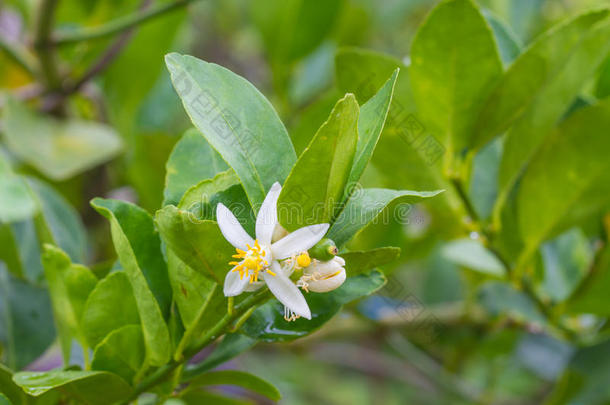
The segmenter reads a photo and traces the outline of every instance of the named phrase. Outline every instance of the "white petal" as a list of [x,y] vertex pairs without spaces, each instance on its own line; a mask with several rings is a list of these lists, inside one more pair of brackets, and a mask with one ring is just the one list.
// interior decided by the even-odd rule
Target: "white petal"
[[346,279],[346,273],[344,269],[333,277],[315,281],[311,280],[307,282],[308,286],[307,287],[309,291],[321,293],[328,292],[333,290],[339,287],[343,284]]
[[316,260],[309,266],[303,270],[303,275],[312,275],[317,273],[318,277],[325,277],[336,273],[342,269],[341,261],[337,261],[335,256],[332,260],[326,261],[320,261]]
[[307,303],[302,293],[290,279],[283,275],[280,265],[277,261],[272,261],[272,271],[277,275],[273,276],[266,273],[265,280],[268,287],[277,299],[296,314],[307,319],[311,319],[311,313]]
[[249,277],[245,275],[243,278],[240,278],[240,272],[236,271],[229,271],[226,276],[224,282],[223,291],[225,296],[235,296],[241,294],[249,283]]
[[235,247],[244,250],[248,250],[246,245],[248,244],[252,246],[255,241],[248,235],[232,212],[225,206],[221,202],[217,206],[217,221],[221,231],[226,240]]
[[273,258],[277,260],[286,258],[298,253],[308,250],[321,240],[326,233],[329,227],[329,224],[317,224],[301,228],[293,232],[276,242],[271,246]]
[[273,184],[266,196],[257,215],[256,222],[256,236],[259,243],[267,245],[271,244],[272,236],[277,223],[278,223],[277,216],[277,203],[281,190],[281,185],[277,182]]
[[265,285],[266,284],[262,281],[258,281],[256,282],[247,284],[244,289],[245,292],[251,292],[259,290],[259,289]]

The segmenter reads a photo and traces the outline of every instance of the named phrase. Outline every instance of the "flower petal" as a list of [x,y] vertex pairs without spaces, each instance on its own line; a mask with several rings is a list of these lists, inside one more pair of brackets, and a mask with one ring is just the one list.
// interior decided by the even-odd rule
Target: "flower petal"
[[256,237],[259,243],[266,245],[272,244],[271,243],[272,236],[277,223],[278,223],[277,216],[277,203],[281,190],[281,185],[277,182],[272,185],[272,186],[265,198],[257,215],[256,222]]
[[291,233],[273,244],[271,248],[274,259],[278,260],[286,258],[298,253],[308,250],[321,240],[326,233],[330,225],[326,223],[324,224],[317,224],[301,228]]
[[307,319],[311,319],[311,313],[307,303],[303,295],[296,285],[287,277],[283,275],[280,265],[275,259],[272,263],[272,271],[277,275],[273,276],[268,273],[265,277],[265,281],[268,287],[277,299],[296,314]]
[[311,280],[307,282],[309,291],[321,293],[328,292],[334,290],[342,285],[346,279],[346,274],[345,270],[341,270],[341,271],[332,277],[320,280]]
[[248,244],[252,246],[255,241],[248,235],[232,212],[220,202],[217,206],[217,210],[216,214],[219,227],[225,239],[235,247],[244,250],[248,250],[246,245]]
[[249,277],[245,275],[242,279],[239,272],[230,270],[227,274],[225,278],[223,290],[225,296],[235,296],[241,294],[249,283]]

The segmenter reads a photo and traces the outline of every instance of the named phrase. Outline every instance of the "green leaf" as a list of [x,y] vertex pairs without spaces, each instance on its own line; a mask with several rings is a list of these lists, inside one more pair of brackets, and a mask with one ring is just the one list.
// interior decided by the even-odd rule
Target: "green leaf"
[[38,236],[44,242],[54,244],[66,252],[73,261],[83,263],[85,259],[87,247],[87,233],[78,212],[70,204],[65,198],[48,184],[34,178],[28,178],[28,184],[36,196],[40,209],[40,215],[35,218]]
[[14,369],[20,369],[26,366],[39,357],[51,344],[55,338],[55,332],[53,324],[53,317],[48,292],[43,288],[35,286],[11,276],[6,269],[3,263],[0,263],[0,341],[4,349],[3,360],[8,366]]
[[544,316],[528,296],[505,283],[499,282],[487,282],[479,289],[478,299],[481,305],[492,315],[496,316],[503,315],[507,315],[516,320],[533,322],[543,326],[546,322]]
[[191,213],[169,205],[158,211],[155,217],[156,224],[164,240],[172,250],[180,259],[194,270],[221,284],[229,268],[228,260],[234,253],[234,249],[224,238],[216,222],[209,220],[199,220]]
[[356,150],[358,139],[358,120],[359,108],[355,98],[352,94],[348,94],[337,102],[328,119],[320,128],[309,145],[301,155],[284,184],[278,202],[278,220],[289,232],[307,225],[331,222],[345,195],[345,187],[347,183]]
[[387,205],[398,199],[403,204],[392,213],[394,220],[404,220],[404,216],[410,208],[410,204],[418,202],[420,199],[432,197],[442,192],[442,190],[427,192],[420,192],[405,190],[372,189],[360,189],[355,191],[348,200],[343,210],[332,225],[328,233],[328,237],[336,242],[337,246],[342,246],[371,222],[377,218]]
[[198,387],[214,385],[235,385],[257,393],[266,397],[274,401],[278,401],[282,398],[279,390],[269,382],[249,373],[236,370],[221,370],[202,374],[190,381],[190,387]]
[[[0,391],[4,394],[6,399],[17,405],[26,404],[26,396],[22,389],[12,381],[12,371],[0,363]],[[0,404],[2,404],[1,399]]]
[[265,48],[273,62],[285,64],[300,58],[313,51],[331,32],[341,9],[342,2],[338,0],[313,0],[309,1],[291,0],[259,0],[250,2],[250,8],[253,22],[261,34]]
[[599,73],[595,88],[595,95],[598,99],[602,99],[610,96],[610,56],[606,58],[606,59],[599,69]]
[[566,312],[573,313],[584,313],[597,315],[605,317],[610,316],[610,308],[607,304],[608,293],[610,286],[610,248],[606,245],[602,251],[598,253],[598,257],[590,273],[585,280],[573,293],[566,304]]
[[[527,74],[535,77],[539,83],[547,84],[538,91],[529,90],[536,95],[524,113],[507,134],[502,162],[500,168],[499,184],[503,193],[507,194],[523,170],[539,148],[548,144],[547,137],[549,133],[574,100],[583,85],[583,81],[594,73],[602,62],[604,57],[610,50],[610,20],[606,19],[579,36],[579,40],[573,48],[569,47],[570,40],[565,42],[561,48],[568,47],[571,53],[560,60],[546,62],[555,62],[560,66],[550,65],[556,68],[556,75],[548,75],[546,71],[537,75],[527,71]],[[539,56],[535,59],[537,64],[544,66]],[[528,104],[524,102],[518,106],[522,109]],[[607,11],[598,13],[605,16],[609,15]],[[553,79],[550,83],[546,81]]]
[[607,386],[607,376],[610,371],[610,341],[605,341],[589,347],[580,348],[572,357],[567,367],[552,391],[545,401],[545,405],[561,405],[568,404],[572,405],[581,404],[602,404],[607,403],[610,399],[610,392]]
[[433,128],[433,132],[439,134],[439,141],[444,144],[448,152],[447,158],[451,159],[453,154],[461,154],[463,149],[472,145],[472,130],[484,101],[500,78],[503,70],[491,29],[475,4],[469,0],[445,0],[436,7],[420,27],[412,45],[411,55],[412,63],[410,71],[413,87],[413,92],[421,119]]
[[97,283],[97,279],[89,269],[84,266],[72,263],[69,257],[60,249],[51,245],[45,244],[42,259],[45,274],[48,284],[55,321],[63,354],[64,364],[68,367],[70,360],[70,355],[73,337],[77,339],[83,348],[87,349],[87,342],[80,326],[86,300]]
[[479,217],[485,219],[489,218],[493,211],[494,204],[498,193],[498,173],[503,147],[502,138],[496,138],[478,151],[474,158],[473,162],[469,193],[472,203]]
[[442,252],[443,256],[450,261],[460,266],[480,272],[491,276],[502,277],[506,276],[506,270],[504,266],[493,253],[483,246],[480,242],[469,239],[460,239],[448,243],[443,247]]
[[0,222],[6,223],[24,220],[32,217],[37,212],[37,205],[23,177],[10,173],[0,173],[0,194],[2,197],[0,200]]
[[175,88],[182,100],[185,108],[194,124],[212,146],[234,170],[242,183],[252,205],[257,206],[262,203],[267,191],[275,181],[283,182],[296,160],[295,153],[286,130],[270,103],[255,87],[243,78],[220,66],[202,61],[192,57],[173,53],[166,56],[166,63],[171,75]]
[[225,396],[219,394],[206,391],[202,390],[188,390],[179,398],[183,401],[182,404],[189,405],[209,404],[222,405],[250,405],[252,401],[247,401]]
[[177,205],[186,191],[200,181],[212,178],[219,173],[228,169],[228,167],[217,152],[214,150],[197,129],[189,129],[183,134],[181,138],[175,146],[166,164],[166,175],[163,205]]
[[100,371],[66,371],[55,370],[44,372],[20,372],[15,374],[13,378],[14,382],[18,385],[28,394],[34,396],[39,396],[52,390],[59,390],[73,398],[77,398],[85,404],[92,405],[105,405],[119,401],[124,399],[130,395],[131,389],[124,380],[114,374]]
[[361,107],[358,122],[358,142],[353,164],[348,180],[348,184],[358,182],[361,176],[373,155],[373,153],[381,135],[391,103],[400,67],[395,69],[392,75],[373,97],[371,98]]
[[46,176],[57,181],[65,180],[108,160],[116,156],[122,150],[122,142],[114,130],[107,126],[96,122],[73,119],[63,120],[38,115],[30,111],[22,104],[13,99],[9,99],[5,107],[4,122],[4,132],[6,143],[13,153]]
[[82,317],[82,328],[90,347],[95,347],[110,333],[114,330],[130,325],[140,325],[140,317],[138,313],[138,308],[129,279],[125,271],[118,271],[110,274],[98,283],[87,299]]
[[[539,37],[510,67],[486,101],[478,120],[473,136],[476,147],[481,147],[494,137],[504,132],[517,119],[526,113],[527,118],[518,124],[520,129],[525,129],[532,119],[538,117],[539,122],[535,130],[528,131],[528,137],[532,136],[537,140],[546,133],[534,134],[540,130],[554,124],[572,101],[582,86],[582,81],[589,68],[582,68],[575,63],[584,56],[583,40],[590,35],[591,27],[608,16],[608,11],[594,11],[574,18],[550,30]],[[587,61],[583,58],[582,63],[588,62],[593,63],[595,58],[591,55]],[[592,47],[596,53],[601,53],[600,47]]]
[[374,293],[384,285],[386,281],[385,276],[377,270],[366,273],[362,273],[356,276],[347,278],[343,285],[337,289],[327,293],[306,293],[306,299],[310,308],[312,316],[311,320],[300,318],[293,322],[289,322],[284,319],[284,307],[276,300],[272,300],[255,310],[252,315],[239,331],[255,339],[269,342],[278,341],[290,341],[306,335],[316,330],[338,313],[344,304]]
[[143,333],[147,349],[147,362],[151,365],[163,365],[168,361],[171,354],[171,347],[169,333],[164,318],[164,314],[168,315],[171,298],[171,288],[167,272],[167,267],[161,252],[161,243],[159,237],[154,228],[153,220],[145,211],[134,205],[117,200],[107,200],[96,198],[90,203],[96,210],[110,221],[113,242],[121,263],[128,277],[133,290],[142,325]]
[[25,278],[24,267],[13,229],[9,224],[4,224],[0,223],[0,260],[4,262],[11,273],[18,278]]
[[93,370],[107,371],[120,376],[126,381],[131,382],[141,368],[143,364],[145,356],[145,346],[140,325],[126,325],[112,332],[96,347],[91,366]]
[[573,229],[544,244],[541,248],[542,262],[544,266],[544,276],[540,287],[544,292],[548,296],[554,301],[563,301],[568,298],[580,283],[585,276],[589,269],[593,260],[593,251],[587,238],[581,230],[577,229]]
[[12,403],[6,396],[1,393],[0,394],[0,405],[12,405]]
[[396,247],[384,247],[365,251],[352,251],[339,254],[346,262],[345,266],[347,274],[351,277],[372,269],[395,261],[400,255],[401,249]]
[[[521,236],[525,243],[522,260],[527,259],[537,248],[542,241],[561,230],[559,227],[571,211],[577,209],[583,212],[589,204],[598,204],[597,200],[588,198],[591,193],[601,193],[596,188],[609,182],[610,162],[607,157],[610,153],[610,142],[607,135],[610,124],[610,102],[607,101],[594,106],[582,108],[563,122],[561,126],[550,135],[541,149],[533,159],[522,179],[518,192],[517,203]],[[599,196],[607,203],[608,194]],[[583,143],[583,133],[588,139]]]
[[343,48],[337,52],[335,61],[337,84],[342,91],[354,93],[361,104],[367,101],[381,88],[396,68],[401,68],[397,79],[390,109],[384,128],[371,161],[371,167],[383,175],[381,185],[390,188],[419,189],[445,189],[449,191],[431,201],[427,206],[433,214],[433,219],[442,225],[442,230],[450,235],[457,229],[461,229],[460,216],[454,213],[460,210],[461,203],[446,180],[441,176],[440,163],[446,149],[423,124],[416,109],[412,88],[412,81],[410,77],[410,69],[397,59],[384,54],[355,48]]
[[220,344],[216,347],[212,353],[201,362],[189,368],[186,368],[184,372],[184,380],[188,380],[206,371],[211,370],[251,348],[255,346],[258,340],[249,337],[238,333],[230,333],[225,335]]
[[494,14],[488,10],[483,10],[483,14],[485,17],[494,34],[500,57],[505,66],[509,65],[519,56],[522,47],[516,33],[514,33],[510,26],[503,21]]

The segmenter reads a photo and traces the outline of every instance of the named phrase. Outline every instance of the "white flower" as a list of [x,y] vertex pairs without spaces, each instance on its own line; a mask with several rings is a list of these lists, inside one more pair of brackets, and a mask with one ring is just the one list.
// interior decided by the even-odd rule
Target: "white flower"
[[244,291],[251,291],[261,287],[263,281],[275,296],[287,309],[287,313],[291,314],[290,318],[301,316],[311,320],[311,313],[303,294],[290,278],[294,266],[282,266],[279,261],[289,258],[306,251],[315,245],[326,234],[330,224],[318,224],[304,227],[293,232],[272,243],[272,238],[278,224],[277,213],[277,202],[281,189],[280,183],[275,182],[269,191],[257,215],[255,228],[256,239],[252,238],[242,227],[231,211],[220,202],[217,206],[217,219],[222,235],[236,248],[237,254],[232,256],[240,261],[229,262],[235,266],[227,273],[224,284],[224,296],[235,296],[240,294]]
[[297,286],[302,288],[306,291],[310,291],[322,293],[331,291],[341,286],[346,279],[345,262],[343,258],[337,256],[328,261],[322,261],[314,260],[312,264],[303,270],[303,274],[297,283]]

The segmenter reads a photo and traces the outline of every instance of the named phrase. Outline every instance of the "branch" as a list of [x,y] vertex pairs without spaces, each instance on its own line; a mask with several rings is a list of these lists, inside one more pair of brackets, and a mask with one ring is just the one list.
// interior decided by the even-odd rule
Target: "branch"
[[253,307],[258,305],[267,300],[270,296],[270,291],[266,289],[251,295],[235,307],[232,314],[228,313],[205,334],[197,346],[185,352],[185,356],[181,359],[177,361],[173,360],[169,363],[159,368],[136,386],[132,395],[122,403],[126,404],[138,398],[138,396],[156,385],[165,381],[172,372],[186,361],[199,352],[218,337],[225,333],[231,324],[233,322]]
[[96,27],[86,28],[71,32],[59,33],[55,35],[53,42],[56,45],[64,45],[76,42],[104,38],[129,29],[146,22],[156,17],[176,10],[198,0],[177,0],[171,3],[160,4],[145,11],[139,11],[129,15],[117,19]]
[[34,45],[39,60],[41,73],[45,82],[50,89],[55,89],[59,88],[61,83],[55,57],[55,50],[50,40],[53,26],[55,10],[59,0],[40,0],[40,5],[37,11],[34,33]]

